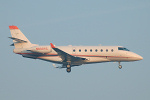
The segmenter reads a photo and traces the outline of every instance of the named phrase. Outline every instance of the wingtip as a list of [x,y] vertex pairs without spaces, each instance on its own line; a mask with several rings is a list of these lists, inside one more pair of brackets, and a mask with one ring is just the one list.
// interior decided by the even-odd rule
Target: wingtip
[[51,43],[50,44],[52,48],[54,48],[56,47]]

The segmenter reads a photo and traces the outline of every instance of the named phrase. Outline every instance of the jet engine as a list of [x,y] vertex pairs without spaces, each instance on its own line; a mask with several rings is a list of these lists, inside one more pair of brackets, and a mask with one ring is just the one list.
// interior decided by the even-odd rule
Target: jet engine
[[27,51],[30,51],[40,53],[50,53],[52,50],[53,49],[49,46],[36,46],[38,47],[33,47],[29,50]]

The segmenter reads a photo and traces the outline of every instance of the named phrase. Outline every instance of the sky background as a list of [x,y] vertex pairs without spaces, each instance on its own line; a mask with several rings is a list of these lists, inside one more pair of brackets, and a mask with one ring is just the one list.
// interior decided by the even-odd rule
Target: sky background
[[[150,38],[150,0],[1,0],[0,5],[0,70],[0,100],[101,100],[150,100],[150,68],[149,64]],[[120,71],[118,68],[118,63],[104,63],[85,65],[72,68],[72,72],[68,74],[65,69],[57,69],[53,68],[52,63],[39,60],[28,59],[13,53],[14,47],[9,46],[13,42],[7,37],[11,37],[8,25],[16,25],[32,43],[43,45],[49,45],[51,42],[58,46],[65,45],[103,45],[123,46],[145,58],[142,61],[121,63],[123,67]]]

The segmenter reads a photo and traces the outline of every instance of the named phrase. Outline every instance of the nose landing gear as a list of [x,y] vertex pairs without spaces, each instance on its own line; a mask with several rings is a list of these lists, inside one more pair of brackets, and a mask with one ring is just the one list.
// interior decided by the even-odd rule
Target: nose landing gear
[[119,64],[118,68],[121,69],[122,69],[122,65],[120,65],[120,62],[118,62]]
[[121,69],[122,69],[122,65],[119,65],[118,68]]

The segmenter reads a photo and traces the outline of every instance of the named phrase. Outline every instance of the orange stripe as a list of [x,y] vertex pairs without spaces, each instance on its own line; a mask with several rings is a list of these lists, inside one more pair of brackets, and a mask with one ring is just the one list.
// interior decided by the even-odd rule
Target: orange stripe
[[20,29],[16,26],[9,26],[9,29]]

